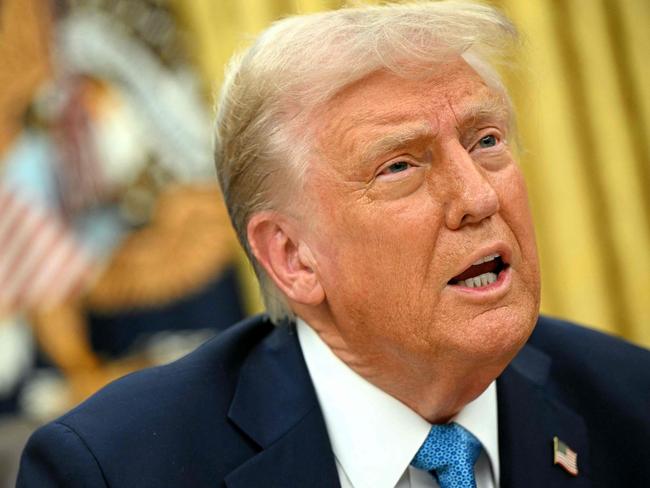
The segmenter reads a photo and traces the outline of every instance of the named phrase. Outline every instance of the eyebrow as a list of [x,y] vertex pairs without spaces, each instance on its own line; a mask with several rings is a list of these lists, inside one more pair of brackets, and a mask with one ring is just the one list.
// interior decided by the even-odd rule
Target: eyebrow
[[[368,146],[361,155],[361,161],[373,161],[382,156],[421,141],[434,139],[437,135],[429,122],[420,122],[408,127],[401,127],[396,131],[382,137]],[[469,103],[460,113],[454,113],[458,122],[457,129],[461,131],[472,127],[484,121],[495,120],[508,123],[510,116],[510,107],[501,97],[492,96]]]
[[455,114],[459,129],[466,129],[475,126],[482,121],[495,120],[508,123],[511,115],[510,105],[502,98],[497,96],[491,96],[468,104],[463,111]]
[[[420,122],[408,127],[400,127],[397,131],[380,138],[368,146],[361,155],[362,161],[373,161],[382,156],[421,141],[433,139],[436,135],[429,122]],[[458,125],[457,130],[465,130],[492,119],[509,124],[510,114],[510,106],[499,96],[490,96],[471,102],[460,112],[455,114]]]
[[429,123],[423,122],[409,127],[401,127],[398,131],[392,132],[369,145],[363,152],[361,157],[362,161],[372,161],[384,155],[410,145],[416,142],[434,138],[435,133]]

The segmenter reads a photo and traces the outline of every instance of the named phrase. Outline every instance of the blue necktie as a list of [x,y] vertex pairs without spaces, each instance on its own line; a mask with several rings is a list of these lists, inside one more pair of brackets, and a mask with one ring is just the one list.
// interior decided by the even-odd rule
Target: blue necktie
[[448,424],[433,425],[426,439],[410,464],[417,468],[428,471],[437,479],[441,488],[477,488],[474,473],[474,465],[481,451],[481,444],[472,434],[457,423],[452,422]]

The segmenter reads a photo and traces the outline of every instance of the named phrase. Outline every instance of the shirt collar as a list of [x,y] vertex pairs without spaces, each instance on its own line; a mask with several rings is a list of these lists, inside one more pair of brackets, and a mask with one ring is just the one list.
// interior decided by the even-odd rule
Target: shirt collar
[[489,459],[494,477],[495,486],[500,486],[500,471],[498,441],[498,424],[496,383],[494,380],[481,395],[471,402],[466,405],[452,420],[465,428],[473,434],[481,443]]
[[[370,487],[394,487],[401,477],[427,436],[431,426],[428,422],[401,402],[370,383],[351,369],[334,354],[313,329],[302,320],[297,319],[298,336],[309,372],[322,410],[335,457],[355,488]],[[498,484],[498,446],[496,400],[496,391],[494,381],[483,394],[464,408],[453,420],[472,432],[482,443],[491,462]]]

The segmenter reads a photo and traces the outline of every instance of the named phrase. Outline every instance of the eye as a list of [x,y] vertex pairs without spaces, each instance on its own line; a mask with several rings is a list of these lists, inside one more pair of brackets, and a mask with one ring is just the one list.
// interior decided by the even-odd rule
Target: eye
[[428,163],[426,158],[423,160],[409,154],[396,156],[391,160],[387,161],[381,166],[376,169],[372,181],[369,181],[369,186],[375,198],[390,199],[397,199],[405,197],[411,194],[421,187],[425,180],[426,170]]
[[419,173],[422,168],[422,164],[409,156],[398,156],[391,161],[387,161],[384,165],[377,169],[375,176],[376,181],[385,183],[392,182],[402,182],[410,180],[414,175]]
[[399,173],[405,171],[409,169],[411,165],[408,161],[396,161],[391,164],[383,169],[380,173],[381,175],[385,175]]
[[487,148],[494,147],[497,143],[498,142],[496,136],[492,135],[486,135],[479,140],[478,145],[481,148]]

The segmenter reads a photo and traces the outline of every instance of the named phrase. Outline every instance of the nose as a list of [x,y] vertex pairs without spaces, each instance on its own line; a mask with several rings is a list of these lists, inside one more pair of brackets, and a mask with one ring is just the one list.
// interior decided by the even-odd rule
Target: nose
[[499,210],[499,197],[492,183],[488,179],[484,171],[461,144],[457,143],[454,147],[448,149],[445,164],[447,176],[447,191],[445,220],[448,228],[454,230],[459,229],[467,225],[476,224],[493,215]]

